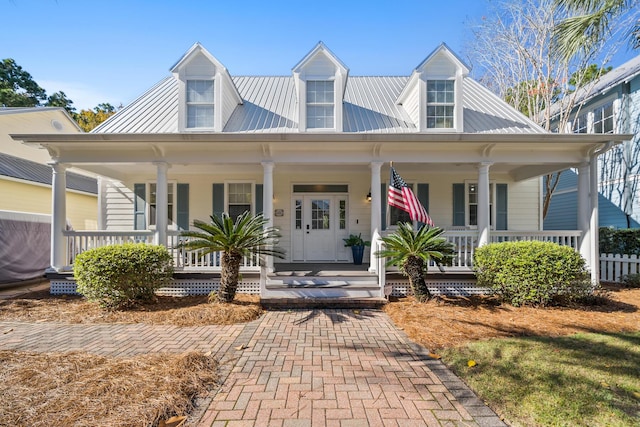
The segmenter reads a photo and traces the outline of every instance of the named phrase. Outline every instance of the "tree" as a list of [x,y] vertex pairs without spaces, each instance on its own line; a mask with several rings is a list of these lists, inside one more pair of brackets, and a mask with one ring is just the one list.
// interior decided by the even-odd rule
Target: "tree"
[[[480,70],[481,75],[479,79],[511,105],[548,130],[562,133],[571,131],[568,125],[576,107],[577,93],[588,92],[592,85],[590,64],[602,55],[604,64],[612,52],[606,52],[603,44],[594,45],[590,51],[584,51],[567,61],[558,53],[552,42],[554,30],[557,24],[568,16],[566,10],[556,7],[555,0],[503,0],[493,3],[494,8],[491,18],[484,18],[473,30],[474,37],[469,48],[469,57]],[[545,176],[545,197],[543,201],[543,217],[547,212],[554,192],[559,182],[560,172]]]
[[630,22],[629,28],[626,34],[630,47],[634,49],[640,48],[640,11],[637,0],[608,0],[604,1],[588,0],[556,0],[556,4],[567,11],[571,15],[558,24],[554,31],[554,41],[560,54],[567,60],[583,51],[589,51],[592,47],[613,36],[612,27],[624,28],[626,23]]
[[382,239],[386,248],[376,253],[377,257],[387,257],[386,266],[395,265],[400,267],[402,273],[409,278],[410,285],[417,300],[423,302],[431,298],[431,294],[426,285],[425,278],[430,260],[441,261],[447,261],[453,256],[454,245],[440,235],[445,231],[437,227],[422,226],[415,232],[411,223],[400,223],[396,232]]
[[76,109],[72,106],[74,102],[68,98],[64,92],[60,91],[48,96],[45,106],[50,107],[61,107],[65,109],[72,117],[75,117],[75,113]]
[[198,250],[202,256],[221,251],[221,278],[218,299],[223,302],[231,302],[235,297],[239,280],[239,273],[240,265],[244,257],[257,256],[273,256],[284,259],[284,249],[275,246],[280,235],[274,227],[266,227],[267,221],[262,214],[254,216],[249,212],[244,212],[234,221],[226,212],[219,216],[211,216],[211,223],[195,220],[193,226],[201,231],[182,231],[181,236],[191,238],[179,246],[189,250]]
[[46,91],[36,83],[28,72],[22,69],[13,59],[7,58],[0,61],[0,106],[11,107],[32,107],[40,105],[41,101],[46,99]]
[[101,103],[92,110],[82,110],[74,116],[76,121],[85,132],[89,132],[103,122],[116,113],[116,108],[108,103]]

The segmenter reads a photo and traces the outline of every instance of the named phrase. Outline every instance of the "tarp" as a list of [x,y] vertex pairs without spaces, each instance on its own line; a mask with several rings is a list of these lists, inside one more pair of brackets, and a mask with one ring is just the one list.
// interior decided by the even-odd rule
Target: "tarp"
[[50,215],[35,214],[10,211],[0,211],[0,284],[16,282],[38,278],[43,276],[45,271],[50,265],[50,245],[51,223]]

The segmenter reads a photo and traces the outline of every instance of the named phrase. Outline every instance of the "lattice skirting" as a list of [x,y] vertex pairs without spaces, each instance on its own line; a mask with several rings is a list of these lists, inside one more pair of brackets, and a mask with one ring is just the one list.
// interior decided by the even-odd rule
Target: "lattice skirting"
[[[478,287],[475,280],[461,280],[441,279],[439,280],[431,280],[427,281],[427,286],[432,295],[464,296],[479,295],[490,295],[494,292],[489,288]],[[390,296],[399,297],[404,297],[412,293],[410,287],[408,280],[395,280],[386,282],[386,288],[391,288]]]
[[[220,286],[220,279],[208,279],[204,280],[192,279],[179,279],[167,287],[161,288],[155,293],[165,296],[182,296],[207,295],[213,291],[218,291]],[[54,295],[78,295],[75,281],[71,280],[51,280],[50,285],[50,293]],[[251,294],[260,294],[260,284],[258,280],[253,281],[244,281],[239,283],[237,292]]]

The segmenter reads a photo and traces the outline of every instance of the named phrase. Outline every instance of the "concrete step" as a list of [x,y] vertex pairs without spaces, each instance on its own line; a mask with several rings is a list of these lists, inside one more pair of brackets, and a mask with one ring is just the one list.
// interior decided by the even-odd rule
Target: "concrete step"
[[293,297],[294,298],[280,297],[263,297],[260,301],[261,305],[267,309],[314,309],[318,308],[337,309],[379,309],[388,302],[385,298],[374,297],[352,298],[348,297],[326,298],[315,298],[311,297],[307,298]]

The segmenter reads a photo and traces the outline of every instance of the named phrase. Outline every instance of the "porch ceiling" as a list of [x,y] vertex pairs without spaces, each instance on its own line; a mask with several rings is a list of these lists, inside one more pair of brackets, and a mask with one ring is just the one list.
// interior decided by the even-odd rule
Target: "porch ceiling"
[[246,166],[255,171],[256,164],[268,160],[276,163],[276,171],[282,166],[308,168],[316,165],[323,170],[344,170],[346,165],[351,170],[367,170],[371,161],[393,161],[412,169],[454,173],[477,169],[477,163],[492,162],[491,172],[508,173],[515,181],[530,178],[578,165],[588,159],[593,151],[631,139],[633,135],[621,134],[498,134],[421,133],[394,135],[333,133],[260,134],[185,133],[180,134],[31,134],[11,135],[15,140],[47,149],[54,160],[117,179],[124,179],[133,172],[155,174],[154,162],[166,162],[171,165],[170,174],[200,174],[226,170],[237,171]]

